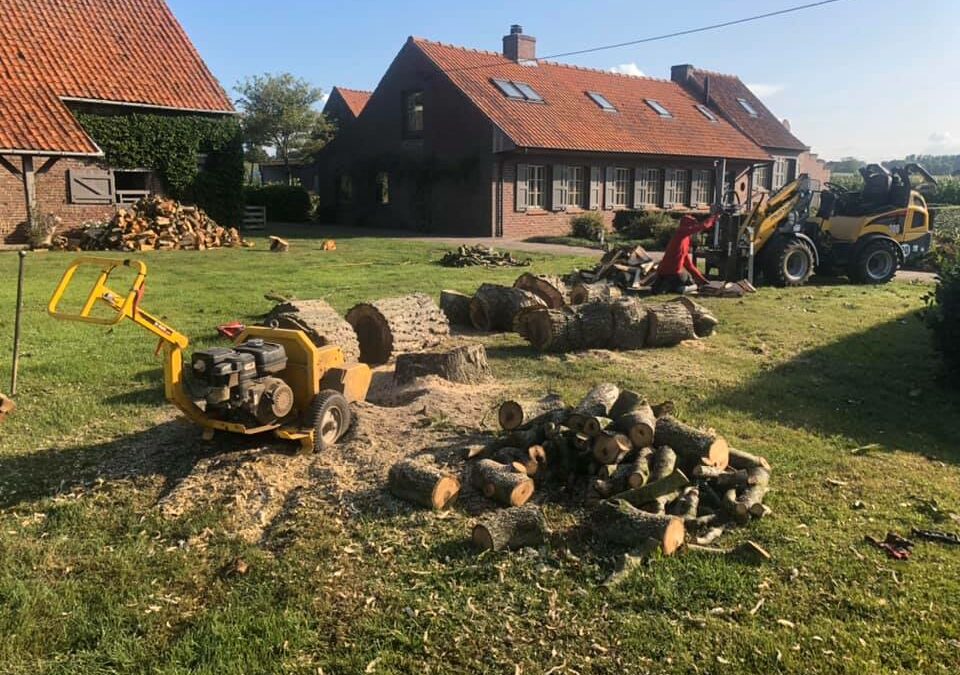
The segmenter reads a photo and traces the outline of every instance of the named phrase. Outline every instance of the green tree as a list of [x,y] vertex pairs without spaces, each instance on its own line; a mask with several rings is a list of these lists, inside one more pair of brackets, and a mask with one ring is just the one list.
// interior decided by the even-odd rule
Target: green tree
[[275,149],[276,157],[284,162],[288,183],[292,183],[291,160],[301,157],[306,147],[311,153],[316,152],[316,141],[312,138],[317,129],[329,124],[322,113],[313,107],[323,98],[323,91],[307,82],[288,73],[277,74],[266,74],[247,78],[235,87],[241,95],[237,102],[242,112],[245,138],[248,145],[258,147],[271,146]]

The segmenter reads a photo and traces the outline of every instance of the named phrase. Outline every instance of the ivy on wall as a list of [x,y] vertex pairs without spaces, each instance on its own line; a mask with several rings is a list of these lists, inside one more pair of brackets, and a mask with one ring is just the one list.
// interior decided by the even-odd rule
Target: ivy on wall
[[184,202],[197,204],[223,225],[235,225],[241,209],[244,171],[241,128],[235,116],[215,118],[195,115],[132,114],[108,115],[77,113],[77,117],[87,132],[103,150],[108,164],[117,169],[145,168],[157,171],[169,196]]

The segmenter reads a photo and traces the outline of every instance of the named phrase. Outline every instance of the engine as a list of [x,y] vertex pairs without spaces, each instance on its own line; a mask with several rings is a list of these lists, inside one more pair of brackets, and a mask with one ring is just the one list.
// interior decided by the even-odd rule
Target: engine
[[252,339],[235,348],[216,348],[194,352],[187,380],[196,404],[209,413],[219,411],[223,419],[239,419],[250,416],[262,425],[273,424],[291,414],[294,404],[294,395],[290,386],[276,375],[287,368],[287,356],[283,345]]

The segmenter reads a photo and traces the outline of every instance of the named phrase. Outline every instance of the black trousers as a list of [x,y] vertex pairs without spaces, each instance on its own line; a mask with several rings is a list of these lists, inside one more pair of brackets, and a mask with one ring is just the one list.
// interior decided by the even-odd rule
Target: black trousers
[[695,283],[689,272],[684,269],[677,275],[658,275],[653,284],[652,289],[654,294],[678,294],[683,292],[686,287]]

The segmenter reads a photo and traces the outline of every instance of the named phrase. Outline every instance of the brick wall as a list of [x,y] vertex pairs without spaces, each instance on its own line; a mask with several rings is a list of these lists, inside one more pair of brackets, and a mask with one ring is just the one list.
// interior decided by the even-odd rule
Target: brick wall
[[[87,221],[110,219],[116,207],[110,205],[77,205],[68,203],[68,170],[98,166],[96,162],[74,158],[61,158],[42,172],[37,173],[35,177],[37,206],[42,213],[52,213],[62,219],[64,229],[72,229]],[[12,174],[0,164],[0,244],[17,244],[26,242],[26,211],[22,179]],[[17,168],[21,166],[20,157],[7,156],[7,160]],[[34,158],[34,169],[38,171],[43,167],[45,158]]]

